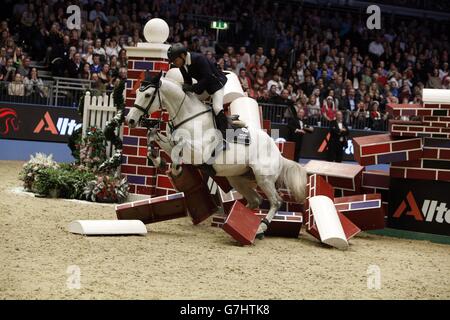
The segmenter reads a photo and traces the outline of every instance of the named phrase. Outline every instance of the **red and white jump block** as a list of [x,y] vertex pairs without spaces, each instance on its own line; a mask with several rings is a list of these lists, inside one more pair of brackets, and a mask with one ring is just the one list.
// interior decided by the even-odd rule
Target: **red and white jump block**
[[363,177],[361,191],[365,194],[381,194],[382,204],[385,214],[387,214],[388,210],[389,195],[390,181],[390,176],[388,171],[372,170],[368,170],[363,172]]
[[435,124],[440,123],[446,124],[444,125],[447,127],[449,127],[450,119],[450,117],[440,116],[423,116],[422,118],[424,123],[430,122]]
[[246,202],[246,201],[240,193],[235,190],[232,190],[228,192],[226,192],[221,188],[219,188],[218,192],[220,203],[221,201],[222,206],[225,216],[229,214],[233,206],[235,201],[239,201],[243,203],[245,206]]
[[380,164],[384,164],[401,161],[406,161],[420,159],[422,156],[422,139],[420,138],[401,140],[394,140],[390,134],[382,134],[378,135],[373,135],[353,138],[353,142],[355,159],[359,164],[363,166]]
[[362,174],[364,167],[357,165],[341,163],[337,163],[317,160],[310,160],[304,167],[304,168],[310,176],[315,174],[319,175],[334,188],[334,192],[336,196],[347,196],[360,194],[361,188]]
[[[303,213],[299,212],[277,211],[265,233],[265,235],[270,236],[282,237],[293,238],[298,238],[300,233],[303,221]],[[252,210],[256,215],[261,218],[261,220],[267,216],[268,210]]]
[[[294,212],[278,211],[273,218],[268,228],[265,233],[266,236],[271,236],[293,238],[298,238],[301,230],[303,219],[303,214],[300,212]],[[222,228],[228,216],[224,214],[215,214],[212,218],[212,226]],[[252,210],[252,212],[262,219],[266,217],[268,210]]]
[[363,231],[371,230],[384,229],[385,225],[385,208],[383,207],[381,194],[363,194],[365,195],[360,195],[345,197],[334,198],[334,204],[337,210],[344,215]]
[[171,181],[167,175],[163,174],[157,174],[156,179],[156,188],[155,192],[156,196],[161,196],[166,195],[173,194],[178,192],[174,187]]
[[347,218],[337,210],[333,202],[334,198],[334,191],[332,186],[328,183],[319,175],[314,174],[309,177],[309,182],[307,186],[308,195],[306,199],[306,203],[304,217],[304,223],[306,231],[322,242],[329,245],[343,250],[348,248],[348,240],[360,232],[361,230]]
[[403,162],[398,162],[391,164],[390,171],[390,175],[392,178],[415,179],[430,180],[439,181],[450,181],[450,160],[426,159],[424,158],[419,160]]
[[450,108],[448,108],[448,104],[435,104],[423,106],[419,104],[388,104],[385,110],[395,117],[402,116],[414,116],[418,117],[423,116],[437,116],[450,117]]
[[[220,202],[221,202],[225,214],[229,213],[232,206],[236,200],[237,200],[246,205],[246,201],[240,193],[235,190],[233,190],[227,193],[220,188],[218,193]],[[290,194],[287,189],[279,189],[278,193],[282,198],[284,202],[279,210],[287,212],[303,212],[303,206],[295,202],[295,201]],[[270,204],[265,195],[261,190],[257,189],[257,192],[262,196],[263,200],[260,206],[261,209],[270,209]]]
[[390,183],[390,179],[389,174],[387,171],[374,170],[367,170],[362,173],[362,188],[369,188],[373,189],[371,193],[377,193],[376,190],[389,190]]
[[450,160],[450,140],[448,139],[428,138],[424,138],[423,157],[427,159],[446,160]]
[[288,141],[284,142],[276,143],[276,144],[282,155],[284,157],[287,159],[295,161],[294,159],[295,153],[295,142]]
[[256,236],[257,231],[261,221],[261,218],[259,217],[251,210],[247,208],[239,201],[235,201],[222,227],[223,230],[230,235],[242,245],[249,245],[253,244]]
[[[273,219],[265,234],[267,236],[290,237],[298,237],[302,223],[302,217],[301,210],[295,211],[289,210],[289,208],[302,208],[302,206],[298,204],[289,202],[290,203],[284,203]],[[241,194],[234,190],[226,193],[219,187],[219,197],[223,207],[224,213],[217,213],[212,216],[211,226],[216,227],[222,227],[233,207],[236,201],[240,202],[244,205],[247,203]],[[260,207],[268,207],[265,209],[252,210],[252,212],[263,218],[267,214],[269,206],[265,203],[269,200],[264,200]],[[287,196],[286,191],[282,191],[281,194]]]
[[163,196],[116,205],[115,209],[118,220],[141,220],[144,224],[148,224],[186,217],[188,214],[184,193],[170,194],[172,195]]
[[394,120],[390,120],[389,125],[389,130],[392,136],[399,137],[420,137],[439,138],[443,138],[447,139],[450,138],[450,127],[446,126],[446,123],[442,122],[431,122],[433,123],[418,121],[410,121]]
[[189,214],[194,224],[198,224],[205,220],[217,211],[218,208],[203,177],[198,169],[191,165],[183,165],[181,174],[177,176],[173,176],[170,171],[167,173],[174,187],[185,194],[186,202]]

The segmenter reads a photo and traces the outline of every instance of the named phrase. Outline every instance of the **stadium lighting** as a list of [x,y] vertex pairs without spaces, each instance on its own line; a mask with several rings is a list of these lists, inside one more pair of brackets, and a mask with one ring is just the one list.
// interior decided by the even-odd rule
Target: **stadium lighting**
[[211,24],[211,28],[214,29],[221,30],[225,30],[229,28],[229,24],[227,22],[221,21],[212,21]]
[[225,30],[229,28],[229,24],[228,22],[220,21],[212,21],[211,23],[211,27],[212,29],[216,29],[216,43],[220,42],[219,41],[219,34],[220,30]]

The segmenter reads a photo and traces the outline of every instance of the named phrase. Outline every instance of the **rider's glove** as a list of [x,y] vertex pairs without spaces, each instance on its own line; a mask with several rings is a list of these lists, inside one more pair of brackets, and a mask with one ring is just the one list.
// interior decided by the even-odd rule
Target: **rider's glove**
[[183,84],[182,88],[184,92],[193,92],[194,90],[194,86],[189,84]]

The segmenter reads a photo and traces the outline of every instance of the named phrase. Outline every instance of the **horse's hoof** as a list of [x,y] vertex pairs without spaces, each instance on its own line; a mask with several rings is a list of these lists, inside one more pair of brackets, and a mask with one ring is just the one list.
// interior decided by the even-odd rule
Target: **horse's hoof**
[[264,233],[260,233],[256,235],[256,238],[259,240],[263,240],[264,238]]

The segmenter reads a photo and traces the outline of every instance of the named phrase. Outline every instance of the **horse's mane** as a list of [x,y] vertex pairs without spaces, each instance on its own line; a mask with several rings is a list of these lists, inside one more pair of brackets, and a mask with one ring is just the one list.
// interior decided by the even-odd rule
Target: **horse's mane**
[[173,79],[165,77],[161,78],[165,80],[166,80],[174,84],[175,84],[181,88],[181,83],[178,82]]

